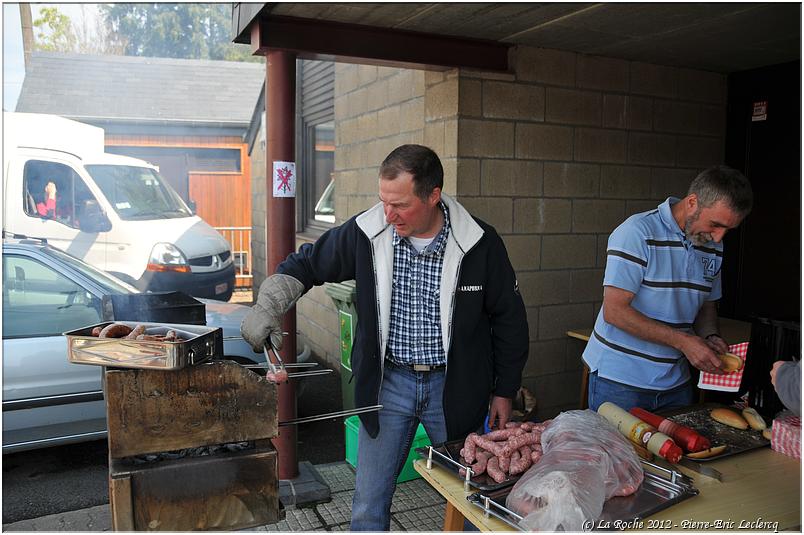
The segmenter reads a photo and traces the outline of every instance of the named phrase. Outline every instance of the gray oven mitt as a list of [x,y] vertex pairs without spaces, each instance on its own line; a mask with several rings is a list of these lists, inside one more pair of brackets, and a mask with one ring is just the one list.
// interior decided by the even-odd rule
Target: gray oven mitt
[[255,352],[262,352],[265,341],[270,337],[273,347],[278,350],[282,348],[282,332],[281,327],[282,317],[296,302],[304,292],[304,287],[302,283],[292,276],[281,274],[274,274],[269,277],[261,284],[256,303],[247,314],[240,326],[242,336],[252,347]]

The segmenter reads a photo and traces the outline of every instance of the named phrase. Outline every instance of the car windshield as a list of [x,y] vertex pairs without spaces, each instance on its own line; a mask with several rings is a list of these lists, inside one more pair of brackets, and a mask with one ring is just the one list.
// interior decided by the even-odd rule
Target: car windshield
[[163,181],[157,172],[150,168],[124,165],[86,165],[87,169],[122,220],[140,220],[191,217],[192,212],[174,190]]
[[57,259],[83,274],[105,289],[105,293],[125,294],[134,293],[141,293],[138,289],[120,280],[104,271],[99,270],[84,262],[58,249],[51,247],[47,247],[42,250],[47,254]]

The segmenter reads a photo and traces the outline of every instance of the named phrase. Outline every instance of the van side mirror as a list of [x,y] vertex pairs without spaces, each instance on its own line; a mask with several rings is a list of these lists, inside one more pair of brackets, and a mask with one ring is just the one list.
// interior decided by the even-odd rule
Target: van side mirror
[[83,212],[79,217],[79,229],[83,232],[93,233],[102,232],[107,232],[111,230],[112,226],[111,222],[105,214],[96,203],[88,203]]
[[196,215],[197,211],[197,205],[195,201],[191,200],[189,200],[187,204],[190,209],[192,214],[195,215]]

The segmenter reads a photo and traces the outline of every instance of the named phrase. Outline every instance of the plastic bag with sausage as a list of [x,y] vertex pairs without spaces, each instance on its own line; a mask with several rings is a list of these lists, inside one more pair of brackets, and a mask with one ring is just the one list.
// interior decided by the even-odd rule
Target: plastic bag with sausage
[[591,527],[590,522],[599,519],[605,501],[613,496],[625,496],[634,493],[642,482],[644,475],[640,462],[629,442],[607,420],[590,410],[575,410],[561,413],[544,432],[541,439],[544,453],[539,463],[533,465],[515,484],[506,501],[508,508],[524,517],[520,524],[523,528],[533,531],[584,531]]

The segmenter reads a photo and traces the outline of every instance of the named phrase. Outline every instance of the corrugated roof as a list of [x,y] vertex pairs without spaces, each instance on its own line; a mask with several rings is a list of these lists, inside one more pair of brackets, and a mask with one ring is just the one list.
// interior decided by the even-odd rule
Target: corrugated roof
[[54,114],[74,118],[92,118],[145,121],[215,123],[248,125],[266,73],[264,63],[257,63],[122,56],[109,56],[43,52],[33,52],[15,111]]

